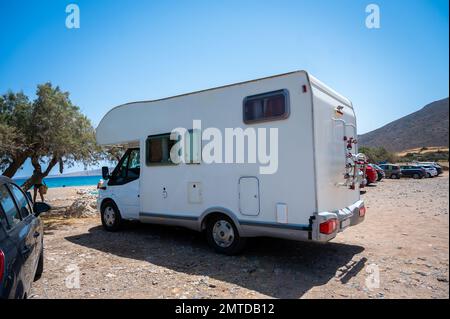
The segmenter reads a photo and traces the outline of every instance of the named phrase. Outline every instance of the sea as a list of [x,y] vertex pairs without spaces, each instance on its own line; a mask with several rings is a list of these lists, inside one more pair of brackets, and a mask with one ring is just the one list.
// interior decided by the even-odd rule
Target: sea
[[[69,177],[48,177],[44,179],[45,184],[50,188],[64,187],[77,186],[89,186],[96,185],[102,177],[100,176],[71,176]],[[14,178],[13,180],[19,185],[23,184],[28,178]]]

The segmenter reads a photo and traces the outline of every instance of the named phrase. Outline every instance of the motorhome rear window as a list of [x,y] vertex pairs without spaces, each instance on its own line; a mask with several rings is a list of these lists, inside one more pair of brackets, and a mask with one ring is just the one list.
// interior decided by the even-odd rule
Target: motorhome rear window
[[285,119],[289,116],[289,95],[287,90],[280,90],[266,93],[247,97],[244,99],[243,108],[243,114],[244,122],[248,124],[257,122],[270,121]]
[[170,156],[170,152],[174,144],[176,144],[177,140],[170,140],[170,133],[166,134],[155,135],[147,137],[146,146],[146,161],[147,165],[176,165],[176,163],[173,163]]

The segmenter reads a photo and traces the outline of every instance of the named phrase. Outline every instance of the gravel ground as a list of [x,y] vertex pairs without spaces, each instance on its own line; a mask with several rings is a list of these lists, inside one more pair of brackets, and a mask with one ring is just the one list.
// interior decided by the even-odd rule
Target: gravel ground
[[[40,280],[34,283],[31,298],[449,298],[449,218],[448,214],[449,194],[449,179],[447,173],[442,177],[420,180],[405,179],[397,180],[384,180],[372,187],[367,187],[367,192],[363,196],[368,207],[366,219],[363,223],[340,234],[332,242],[325,244],[306,243],[264,238],[250,240],[248,249],[240,256],[229,257],[215,254],[210,250],[201,234],[178,228],[137,224],[129,224],[120,233],[108,233],[102,230],[99,218],[60,218],[51,216],[45,217],[45,270]],[[59,194],[49,201],[60,205],[70,205]],[[71,190],[72,194],[70,198],[76,198],[75,190]]]

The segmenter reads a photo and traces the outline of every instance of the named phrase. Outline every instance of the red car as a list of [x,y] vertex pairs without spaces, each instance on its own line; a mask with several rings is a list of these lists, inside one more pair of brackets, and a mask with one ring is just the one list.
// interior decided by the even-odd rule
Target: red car
[[370,165],[367,165],[366,168],[366,176],[367,184],[365,185],[368,185],[376,182],[378,178],[378,174],[376,170]]

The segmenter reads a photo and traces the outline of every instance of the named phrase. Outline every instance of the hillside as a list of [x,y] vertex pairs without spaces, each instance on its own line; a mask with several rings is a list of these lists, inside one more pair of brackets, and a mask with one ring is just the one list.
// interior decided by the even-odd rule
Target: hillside
[[410,149],[437,146],[449,147],[449,99],[447,98],[429,104],[418,111],[401,118],[371,132],[359,136],[359,142],[360,146],[376,147],[383,146],[389,151],[398,152]]

